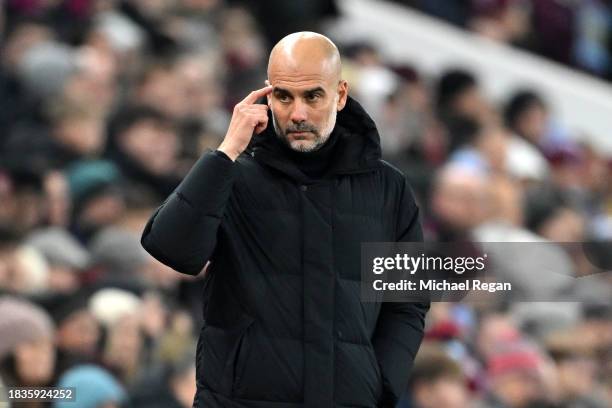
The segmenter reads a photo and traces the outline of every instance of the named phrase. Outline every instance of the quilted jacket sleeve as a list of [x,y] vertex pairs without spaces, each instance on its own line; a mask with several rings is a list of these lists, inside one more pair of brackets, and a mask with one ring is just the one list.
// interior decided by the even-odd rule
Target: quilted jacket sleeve
[[201,271],[215,248],[217,232],[231,193],[237,165],[221,152],[207,152],[199,159],[181,183],[150,218],[142,234],[141,245],[156,259],[179,272],[195,275]]
[[[373,345],[382,372],[384,392],[380,407],[394,407],[397,401],[407,386],[410,371],[416,354],[420,346],[423,337],[425,316],[429,308],[429,303],[397,302],[386,302],[382,304],[373,340]],[[398,242],[423,242],[423,236],[419,218],[419,210],[407,184],[404,180],[402,197],[400,205],[398,221]]]

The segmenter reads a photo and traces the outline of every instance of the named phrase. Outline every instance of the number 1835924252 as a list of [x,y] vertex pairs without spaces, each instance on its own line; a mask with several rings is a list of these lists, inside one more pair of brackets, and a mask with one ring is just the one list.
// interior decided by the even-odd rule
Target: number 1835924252
[[15,402],[54,401],[76,401],[76,390],[72,387],[68,388],[52,387],[10,387],[0,391],[0,400],[3,396],[10,402]]

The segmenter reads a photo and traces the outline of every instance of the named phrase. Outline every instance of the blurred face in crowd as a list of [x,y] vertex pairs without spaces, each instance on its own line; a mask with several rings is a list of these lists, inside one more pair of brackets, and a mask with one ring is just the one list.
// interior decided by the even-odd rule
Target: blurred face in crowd
[[531,402],[539,400],[543,398],[542,391],[542,385],[538,376],[534,373],[517,370],[497,375],[492,381],[492,389],[494,394],[507,406],[513,408],[519,408],[527,406]]
[[78,54],[79,68],[78,72],[72,75],[65,84],[62,91],[65,98],[76,103],[83,104],[89,108],[103,114],[107,113],[116,95],[118,82],[116,78],[117,72],[117,64],[112,55],[109,53],[93,47],[80,47]]
[[199,117],[204,113],[209,112],[222,104],[222,90],[216,76],[216,70],[218,66],[218,61],[213,57],[188,57],[178,62],[176,68],[176,72],[183,86],[185,97],[190,103],[186,107],[186,114],[190,116]]
[[136,91],[136,104],[141,104],[145,106],[149,106],[159,110],[170,116],[175,118],[182,117],[188,112],[191,101],[186,98],[185,89],[174,67],[170,66],[160,66],[150,68]]
[[106,191],[87,200],[83,207],[79,212],[77,216],[76,222],[80,227],[93,232],[96,229],[115,222],[121,217],[125,209],[125,203],[122,196],[115,191]]
[[480,224],[487,216],[487,192],[486,185],[487,181],[485,176],[474,171],[469,171],[465,169],[452,167],[443,169],[437,178],[432,199],[432,206],[434,214],[443,225],[458,232],[466,232]]
[[467,388],[464,382],[456,378],[442,377],[430,383],[419,384],[415,386],[413,393],[416,403],[419,408],[435,408],[439,407],[452,408],[468,408],[470,400]]
[[596,362],[591,358],[583,356],[578,356],[564,360],[557,365],[558,376],[560,383],[560,389],[567,397],[574,398],[588,395],[592,390],[596,388],[596,377],[597,369]]
[[476,146],[486,160],[492,170],[499,173],[504,173],[506,164],[506,160],[508,145],[508,140],[507,135],[503,128],[491,126],[483,129],[476,142]]
[[584,239],[585,231],[585,221],[581,214],[570,208],[561,208],[542,225],[539,227],[537,232],[542,236],[554,242],[579,242]]
[[53,135],[60,143],[76,153],[85,156],[94,155],[98,153],[102,150],[106,139],[104,134],[103,123],[101,119],[94,116],[83,116],[81,117],[70,117],[59,120],[56,124],[54,130]]
[[0,191],[0,201],[3,205],[0,205],[0,221],[15,228],[18,231],[28,231],[42,222],[45,215],[46,207],[46,201],[44,195],[38,188],[26,186],[21,188],[7,191],[6,192]]
[[519,116],[516,121],[515,127],[518,133],[536,145],[540,143],[545,132],[548,120],[548,113],[545,107],[540,104],[534,103],[523,112]]
[[481,93],[478,87],[474,85],[466,89],[455,97],[452,104],[453,111],[458,114],[477,119],[487,119],[489,114],[489,107],[484,97]]
[[49,290],[58,293],[69,293],[79,289],[80,284],[78,275],[78,271],[74,270],[74,269],[59,265],[49,265],[49,275],[48,286]]
[[297,33],[286,37],[275,46],[271,53],[268,68],[268,84],[273,85],[273,91],[268,97],[268,103],[272,110],[273,124],[278,137],[292,149],[301,152],[312,152],[320,148],[328,139],[335,126],[337,112],[345,107],[348,93],[348,83],[340,78],[340,61],[338,52],[334,44],[325,37],[312,33]]
[[143,341],[140,325],[140,321],[138,317],[130,314],[126,315],[109,327],[107,341],[105,347],[104,359],[105,363],[117,369],[124,375],[128,376],[134,373],[138,365]]
[[155,292],[149,292],[144,295],[140,314],[141,322],[141,326],[143,330],[149,337],[154,338],[160,337],[163,333],[166,327],[166,323],[168,312],[163,303],[160,295]]
[[153,174],[161,175],[171,172],[175,169],[177,155],[179,148],[179,142],[178,137],[175,132],[171,127],[159,123],[153,120],[143,120],[136,123],[128,129],[120,136],[119,140],[122,150]]
[[493,176],[492,182],[488,185],[490,198],[489,217],[493,220],[503,220],[511,224],[517,226],[522,225],[524,217],[522,210],[523,196],[523,192],[521,184],[510,178],[503,175]]
[[19,344],[16,348],[14,353],[15,359],[16,371],[20,379],[24,385],[42,385],[48,383],[53,376],[55,364],[55,354],[52,339],[48,338],[42,338],[37,341]]
[[58,329],[58,346],[70,352],[76,352],[82,354],[90,354],[95,352],[100,334],[100,328],[94,316],[86,310],[81,310],[68,317],[61,325]]
[[483,318],[476,342],[477,350],[481,357],[486,359],[486,358],[490,357],[500,343],[515,339],[519,336],[519,332],[513,321],[507,315],[490,315]]

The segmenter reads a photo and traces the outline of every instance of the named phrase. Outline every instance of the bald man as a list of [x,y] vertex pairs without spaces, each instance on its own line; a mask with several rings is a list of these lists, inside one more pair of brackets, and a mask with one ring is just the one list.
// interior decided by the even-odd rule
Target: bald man
[[142,244],[154,257],[180,272],[196,276],[210,260],[205,276],[204,321],[197,347],[197,388],[193,407],[273,407],[277,408],[374,407],[393,407],[407,383],[409,371],[423,336],[424,317],[429,305],[414,303],[365,303],[360,300],[360,248],[362,242],[423,240],[415,203],[403,174],[381,160],[380,140],[375,124],[361,106],[348,95],[348,84],[341,76],[341,60],[335,44],[320,34],[305,32],[286,36],[271,50],[266,86],[249,94],[235,108],[226,136],[217,150],[203,155],[175,191],[152,216],[143,233]]

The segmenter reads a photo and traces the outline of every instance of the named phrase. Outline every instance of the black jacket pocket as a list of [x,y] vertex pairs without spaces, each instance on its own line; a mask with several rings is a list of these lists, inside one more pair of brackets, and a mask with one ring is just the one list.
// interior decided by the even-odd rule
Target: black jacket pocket
[[254,321],[251,317],[244,315],[240,320],[236,326],[231,329],[230,335],[232,339],[232,346],[226,358],[221,383],[221,394],[228,396],[232,395],[234,390],[240,383],[240,376],[244,368],[244,364],[248,350],[248,330]]

